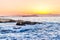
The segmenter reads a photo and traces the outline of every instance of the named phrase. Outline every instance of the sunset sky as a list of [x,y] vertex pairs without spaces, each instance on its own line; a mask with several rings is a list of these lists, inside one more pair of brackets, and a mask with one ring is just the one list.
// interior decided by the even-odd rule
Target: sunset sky
[[15,15],[24,15],[37,14],[60,14],[60,0],[0,0],[0,16]]

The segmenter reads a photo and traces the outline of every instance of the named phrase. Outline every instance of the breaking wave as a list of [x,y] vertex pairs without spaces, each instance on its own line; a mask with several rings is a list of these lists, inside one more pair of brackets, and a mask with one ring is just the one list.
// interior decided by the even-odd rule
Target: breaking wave
[[[16,23],[0,23],[0,40],[60,40],[60,23],[56,23],[50,22],[52,23],[49,22],[45,22],[47,23],[39,24],[32,25],[18,26],[14,24]],[[11,24],[12,24],[12,25],[11,26]]]

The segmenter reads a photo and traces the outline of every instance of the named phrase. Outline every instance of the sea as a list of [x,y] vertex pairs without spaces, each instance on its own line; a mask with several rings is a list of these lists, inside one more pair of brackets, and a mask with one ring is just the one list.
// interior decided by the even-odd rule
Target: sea
[[60,17],[22,17],[16,16],[12,17],[14,16],[7,17],[3,16],[4,17],[0,17],[1,18],[8,19],[21,20],[29,21],[36,22],[42,22],[42,24],[28,25],[27,24],[22,26],[16,25],[16,22],[4,23],[0,23],[0,40],[60,40]]

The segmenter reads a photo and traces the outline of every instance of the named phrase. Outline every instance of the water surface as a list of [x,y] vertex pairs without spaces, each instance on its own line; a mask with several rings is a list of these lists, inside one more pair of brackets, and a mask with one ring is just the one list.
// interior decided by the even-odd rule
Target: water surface
[[14,25],[17,23],[0,23],[0,40],[60,40],[60,23],[47,22],[42,24],[30,25],[20,26]]

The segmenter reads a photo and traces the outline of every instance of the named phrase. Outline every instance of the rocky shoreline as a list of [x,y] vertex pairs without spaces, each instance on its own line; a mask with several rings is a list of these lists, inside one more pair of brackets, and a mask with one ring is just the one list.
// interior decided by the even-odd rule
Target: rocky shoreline
[[4,23],[11,22],[16,22],[16,20],[10,19],[0,19],[0,23]]
[[12,22],[16,22],[16,25],[27,25],[25,24],[30,25],[41,24],[43,23],[39,22],[33,22],[29,21],[19,20],[7,19],[0,19],[0,23],[7,23]]
[[30,21],[18,20],[16,24],[17,25],[33,25],[38,24],[42,24],[42,22],[32,22]]

